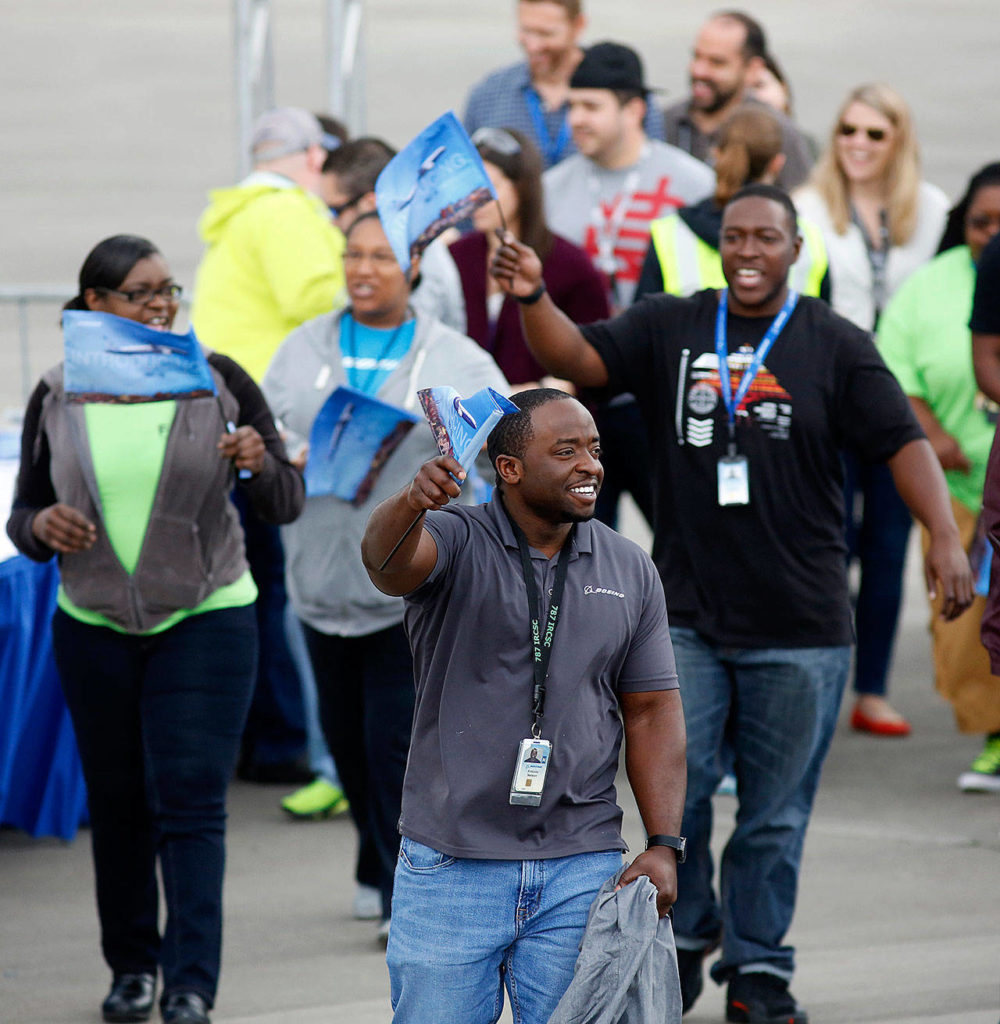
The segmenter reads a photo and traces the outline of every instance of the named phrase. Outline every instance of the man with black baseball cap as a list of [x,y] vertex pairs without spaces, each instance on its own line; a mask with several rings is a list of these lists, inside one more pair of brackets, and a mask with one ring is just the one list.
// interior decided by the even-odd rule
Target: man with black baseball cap
[[[585,249],[606,281],[612,310],[618,312],[631,303],[649,241],[650,222],[713,194],[716,176],[707,166],[674,146],[647,137],[642,125],[651,88],[645,82],[641,59],[633,49],[618,43],[602,42],[588,48],[570,80],[569,121],[578,152],[544,174],[546,220],[553,231]],[[646,450],[645,434],[633,401],[627,397],[597,411],[606,477],[596,516],[613,527],[620,493],[630,491],[649,522],[652,518],[651,470]]]

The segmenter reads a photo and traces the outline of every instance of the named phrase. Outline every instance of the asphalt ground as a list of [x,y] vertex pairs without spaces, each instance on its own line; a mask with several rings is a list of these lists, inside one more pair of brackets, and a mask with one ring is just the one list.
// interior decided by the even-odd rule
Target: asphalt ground
[[[798,909],[789,938],[799,952],[794,991],[817,1024],[996,1024],[1000,1016],[1000,796],[960,794],[955,780],[978,750],[978,738],[956,734],[949,707],[932,691],[925,609],[916,557],[911,549],[906,605],[891,684],[892,698],[915,726],[911,738],[883,740],[852,732],[842,720],[830,753],[806,844]],[[237,782],[231,788],[223,972],[214,1022],[224,1024],[385,1024],[390,1021],[387,973],[373,923],[352,920],[354,829],[346,816],[320,823],[286,821],[277,805],[284,789]],[[0,830],[0,1023],[85,1024],[95,1021],[110,978],[100,956],[88,832],[69,843]],[[710,983],[685,1022],[704,1024],[723,1020],[723,990]],[[641,849],[642,827],[623,776],[618,791],[626,811],[625,836],[633,849]],[[721,852],[736,805],[732,798],[716,797],[715,852]]]
[[[209,189],[234,182],[237,173],[231,0],[187,0],[126,4],[112,0],[0,0],[0,225],[0,284],[71,284],[87,251],[102,238],[120,231],[147,235],[161,247],[180,282],[191,287],[200,251],[195,225]],[[843,95],[858,83],[881,78],[897,87],[914,108],[927,177],[956,197],[975,168],[1000,157],[1000,105],[995,100],[1000,32],[995,0],[882,0],[828,0],[822,4],[761,0],[747,7],[767,26],[772,47],[793,84],[798,121],[812,135],[824,140]],[[368,0],[367,5],[367,129],[400,146],[448,107],[461,110],[468,88],[489,70],[518,58],[513,29],[514,0]],[[663,89],[663,103],[685,96],[687,56],[696,31],[714,1],[587,0],[590,42],[608,38],[629,42],[644,56],[649,82]],[[326,107],[322,0],[272,0],[277,102],[319,109]],[[16,309],[0,303],[0,411],[19,407],[23,400]],[[32,381],[59,356],[58,305],[50,302],[30,310],[31,348],[26,376]]]
[[[229,0],[174,0],[167,4],[0,0],[0,167],[0,285],[72,282],[83,256],[98,239],[121,230],[149,235],[163,248],[179,280],[190,285],[200,251],[194,228],[208,189],[236,178]],[[954,779],[977,751],[978,739],[956,734],[949,710],[932,691],[923,597],[912,557],[907,602],[892,682],[893,699],[915,724],[914,736],[900,741],[872,739],[841,727],[828,760],[805,852],[799,907],[790,938],[800,951],[794,990],[817,1023],[995,1024],[1000,1014],[1000,800],[958,794]],[[354,833],[347,819],[305,824],[284,821],[278,806],[281,789],[235,783],[231,793],[226,938],[216,1024],[380,1024],[389,1020],[387,975],[371,924],[350,919]],[[889,0],[878,5],[842,0],[817,5],[770,0],[753,5],[795,87],[798,120],[822,139],[844,92],[861,81],[883,79],[900,89],[915,109],[927,178],[957,197],[971,171],[1000,156],[1000,106],[995,99],[1000,26],[991,0]],[[99,953],[87,832],[69,844],[2,830],[0,837],[0,1022],[96,1022],[108,977]],[[488,0],[382,0],[368,4],[368,129],[400,145],[445,108],[460,107],[468,87],[486,71],[515,58],[511,5]],[[589,0],[592,40],[612,38],[635,44],[646,60],[649,80],[668,89],[666,101],[684,95],[686,53],[712,3]],[[318,0],[283,0],[274,7],[278,102],[324,107],[322,8]],[[0,305],[0,409],[18,409],[22,398],[15,312]],[[31,311],[30,376],[58,358],[57,306]],[[722,991],[710,984],[686,1022],[721,1021]],[[627,839],[637,848],[642,833],[623,781]],[[717,797],[719,850],[735,804]]]

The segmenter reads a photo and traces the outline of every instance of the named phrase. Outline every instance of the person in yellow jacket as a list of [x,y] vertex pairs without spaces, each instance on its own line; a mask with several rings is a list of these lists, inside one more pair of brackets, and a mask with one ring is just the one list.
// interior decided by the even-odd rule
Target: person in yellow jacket
[[[251,143],[254,171],[238,185],[214,191],[198,225],[207,248],[196,275],[191,320],[199,340],[208,348],[236,359],[258,383],[283,339],[302,323],[339,307],[344,301],[343,236],[320,196],[322,167],[326,158],[321,127],[314,115],[298,107],[269,110],[256,121]],[[286,601],[284,557],[278,530],[262,521],[237,492],[233,497],[241,516],[248,559],[259,593],[256,607],[260,639],[260,655],[252,704],[245,728],[237,774],[247,781],[302,784],[313,778],[306,764],[307,735],[301,683],[289,650],[284,626]]]
[[316,118],[304,109],[279,108],[263,114],[255,126],[252,143],[254,171],[236,186],[214,190],[199,223],[199,233],[208,248],[197,271],[191,320],[200,341],[212,349],[237,359],[259,382],[280,342],[297,326],[344,303],[343,237],[319,195],[322,167],[327,154],[322,145],[322,130]]
[[[751,183],[774,183],[784,164],[781,127],[778,120],[765,106],[748,104],[740,107],[720,129],[714,154],[717,183],[715,196],[651,223],[651,239],[635,295],[635,301],[646,294],[665,293],[686,296],[707,288],[725,288],[718,248],[723,206],[740,188]],[[802,251],[789,272],[789,287],[803,294],[829,300],[828,260],[821,232],[816,226],[799,217],[799,230],[803,239]]]

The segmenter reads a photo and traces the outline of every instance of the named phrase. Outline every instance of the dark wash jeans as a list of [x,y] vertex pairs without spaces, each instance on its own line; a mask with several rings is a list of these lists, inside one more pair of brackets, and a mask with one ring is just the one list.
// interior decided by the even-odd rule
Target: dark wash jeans
[[393,881],[400,838],[398,830],[404,777],[412,727],[415,699],[412,653],[402,624],[370,634],[354,637],[327,635],[304,624],[307,644],[316,681],[321,724],[360,837],[356,879],[382,890],[383,918],[390,918]]
[[[253,605],[198,614],[153,637],[130,636],[82,623],[58,609],[53,618],[53,649],[79,746],[88,793],[103,955],[113,974],[163,971],[163,992],[194,991],[213,1004],[220,966],[226,789],[235,764],[252,690],[258,648]],[[167,916],[162,940],[158,930],[157,858],[162,872]]]
[[279,528],[262,520],[254,511],[246,494],[238,486],[232,493],[232,500],[239,513],[244,533],[247,560],[259,593],[255,606],[259,641],[259,653],[253,697],[243,737],[243,758],[248,768],[295,762],[306,752],[307,737],[302,686],[285,634],[285,613],[287,602],[284,553]]
[[[861,574],[855,612],[856,643],[854,689],[857,693],[885,696],[901,606],[906,551],[912,523],[911,513],[897,492],[890,469],[884,464],[866,464],[853,454],[845,452],[845,521],[849,563],[854,557],[860,561]],[[863,496],[863,511],[859,521],[854,516],[855,494],[860,491]]]

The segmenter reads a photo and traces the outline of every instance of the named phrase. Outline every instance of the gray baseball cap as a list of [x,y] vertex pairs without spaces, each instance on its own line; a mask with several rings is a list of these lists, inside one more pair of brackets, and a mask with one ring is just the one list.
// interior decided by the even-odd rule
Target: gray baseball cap
[[283,107],[263,113],[255,123],[251,144],[251,154],[256,161],[268,161],[303,151],[315,145],[322,145],[323,137],[321,126],[313,114],[301,108]]

